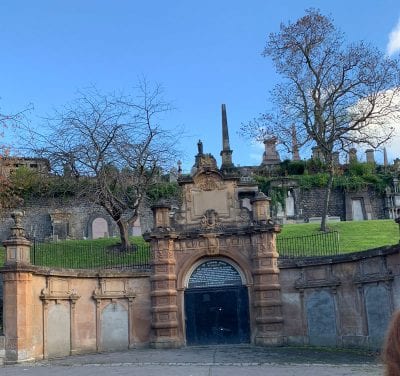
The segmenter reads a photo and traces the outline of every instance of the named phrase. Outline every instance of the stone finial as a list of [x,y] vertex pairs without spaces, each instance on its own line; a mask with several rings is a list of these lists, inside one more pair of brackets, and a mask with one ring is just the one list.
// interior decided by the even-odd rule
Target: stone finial
[[161,201],[156,204],[152,206],[152,208],[154,219],[154,228],[157,229],[168,229],[170,226],[170,219],[169,214],[171,209],[170,205],[162,201]]
[[11,228],[11,234],[9,238],[2,243],[6,249],[6,259],[5,266],[18,265],[30,265],[30,247],[31,243],[26,237],[24,228],[22,226],[22,218],[24,214],[22,211],[14,211],[11,215],[14,221],[14,224]]
[[25,231],[22,225],[22,219],[24,215],[25,214],[21,211],[12,211],[11,216],[14,221],[14,226],[11,227],[11,238],[25,238]]
[[202,155],[203,153],[203,144],[201,140],[199,140],[197,144],[198,148],[198,155]]
[[178,169],[178,176],[181,176],[182,174],[182,163],[179,159],[177,163]]

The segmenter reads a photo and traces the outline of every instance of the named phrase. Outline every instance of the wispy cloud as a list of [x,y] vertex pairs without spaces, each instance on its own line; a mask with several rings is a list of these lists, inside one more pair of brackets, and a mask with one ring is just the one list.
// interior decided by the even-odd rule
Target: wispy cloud
[[390,56],[399,51],[400,51],[400,19],[399,19],[396,26],[394,28],[390,33],[389,36],[389,40],[386,48],[387,50],[387,54]]

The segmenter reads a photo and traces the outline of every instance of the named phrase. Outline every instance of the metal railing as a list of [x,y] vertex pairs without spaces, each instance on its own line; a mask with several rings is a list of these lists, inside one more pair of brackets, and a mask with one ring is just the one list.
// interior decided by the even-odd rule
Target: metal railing
[[293,237],[277,237],[277,249],[281,258],[295,258],[318,257],[339,255],[340,253],[339,232],[334,231],[330,232],[312,235]]
[[87,243],[83,242],[76,243],[72,241],[52,242],[41,242],[33,238],[31,250],[31,264],[38,266],[73,269],[123,269],[150,270],[150,265],[151,253],[150,246],[146,244],[136,245],[131,245],[128,250],[122,250],[115,246],[102,246],[96,245],[89,241]]

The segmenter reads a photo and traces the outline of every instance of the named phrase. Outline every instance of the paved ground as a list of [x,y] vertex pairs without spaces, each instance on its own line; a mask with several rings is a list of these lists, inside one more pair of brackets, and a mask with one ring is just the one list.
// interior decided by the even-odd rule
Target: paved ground
[[139,349],[123,352],[78,356],[13,366],[0,367],[0,376],[87,376],[92,375],[101,376],[105,375],[164,376],[235,376],[241,375],[258,376],[299,376],[308,375],[329,376],[350,375],[354,376],[369,375],[383,375],[383,369],[375,355],[359,352],[298,348],[264,348],[247,345],[245,346],[223,346],[191,347],[174,350]]

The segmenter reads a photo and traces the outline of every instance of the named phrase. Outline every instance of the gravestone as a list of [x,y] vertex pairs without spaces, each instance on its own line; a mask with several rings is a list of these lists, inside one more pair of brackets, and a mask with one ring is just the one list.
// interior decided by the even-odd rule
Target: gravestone
[[295,215],[294,199],[291,192],[289,190],[287,193],[287,196],[285,200],[286,211],[286,215],[287,217],[291,217]]
[[95,239],[101,238],[108,237],[109,232],[108,229],[108,225],[107,221],[103,218],[102,217],[98,217],[93,220],[92,225],[92,238]]
[[356,221],[360,220],[364,220],[363,205],[362,200],[360,199],[352,199],[352,220]]

